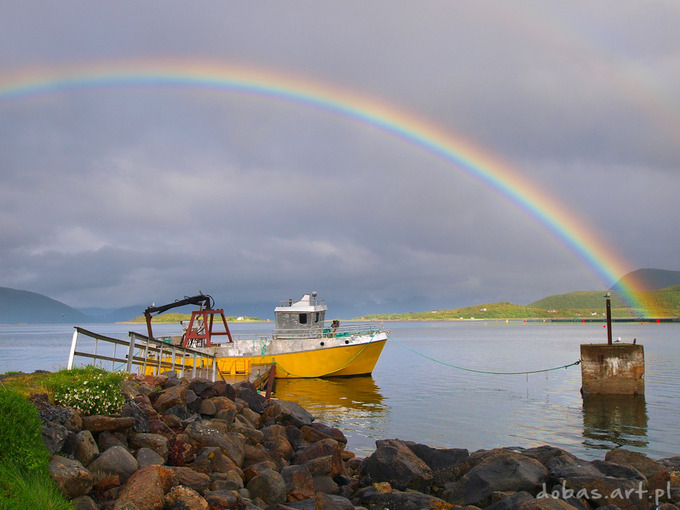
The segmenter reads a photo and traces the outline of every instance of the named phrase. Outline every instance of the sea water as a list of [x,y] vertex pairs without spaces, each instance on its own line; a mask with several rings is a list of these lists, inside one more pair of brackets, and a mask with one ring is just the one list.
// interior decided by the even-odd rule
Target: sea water
[[[340,428],[348,438],[348,449],[362,456],[374,451],[376,439],[398,438],[440,447],[476,449],[510,446],[528,447],[546,444],[561,447],[584,458],[603,458],[604,450],[622,446],[657,458],[679,455],[678,426],[680,422],[680,324],[613,323],[613,339],[644,345],[646,366],[646,394],[643,398],[630,396],[582,399],[580,366],[569,366],[579,359],[581,343],[606,343],[607,335],[602,323],[553,323],[513,321],[438,321],[430,322],[386,322],[391,335],[371,377],[299,380],[277,380],[275,396],[298,401],[319,420]],[[73,328],[59,325],[0,326],[0,373],[11,371],[57,370],[66,366]],[[144,325],[105,324],[82,327],[110,336],[125,338],[130,329],[144,334]],[[271,332],[271,326],[264,323],[236,323],[230,326],[233,334],[260,336]],[[178,334],[177,324],[158,324],[154,330],[157,335]],[[525,372],[555,368],[547,372],[508,375],[503,372]]]

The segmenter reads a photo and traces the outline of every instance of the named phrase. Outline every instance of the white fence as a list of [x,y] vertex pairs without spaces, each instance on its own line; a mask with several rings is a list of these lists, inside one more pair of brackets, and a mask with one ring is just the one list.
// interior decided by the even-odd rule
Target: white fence
[[92,365],[112,371],[124,371],[131,374],[135,368],[139,374],[153,374],[158,375],[166,371],[173,370],[177,371],[180,377],[196,378],[200,377],[216,381],[218,369],[214,354],[210,354],[194,349],[177,346],[133,332],[129,332],[129,339],[121,339],[109,337],[89,331],[75,326],[68,362],[67,369],[72,369],[80,358],[88,361],[82,365]]

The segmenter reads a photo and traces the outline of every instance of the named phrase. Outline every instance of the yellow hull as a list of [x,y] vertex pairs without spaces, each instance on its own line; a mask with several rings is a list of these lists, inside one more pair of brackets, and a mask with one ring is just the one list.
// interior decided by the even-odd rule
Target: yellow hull
[[259,366],[270,366],[276,363],[276,378],[310,378],[363,375],[371,374],[385,345],[386,339],[373,342],[355,345],[347,345],[299,352],[283,353],[272,356],[259,356],[217,357],[218,368],[225,374],[249,373],[252,367]]

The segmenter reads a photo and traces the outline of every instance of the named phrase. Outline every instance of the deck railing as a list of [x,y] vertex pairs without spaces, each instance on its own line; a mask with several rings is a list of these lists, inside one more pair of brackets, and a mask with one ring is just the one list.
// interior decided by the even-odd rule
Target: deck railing
[[139,374],[153,374],[158,375],[165,371],[173,370],[178,371],[180,377],[188,377],[192,378],[201,377],[215,381],[218,369],[214,354],[210,354],[194,349],[177,346],[133,332],[129,332],[129,339],[120,339],[109,337],[89,331],[79,327],[75,327],[67,367],[70,371],[76,363],[76,358],[83,358],[89,361],[83,364],[107,368],[110,361],[110,371],[124,371],[128,373],[133,373],[133,368],[137,368]]
[[302,327],[289,329],[277,328],[274,332],[274,337],[282,339],[294,339],[315,337],[322,338],[344,337],[355,335],[373,335],[383,331],[383,324],[361,322],[344,325],[334,328],[326,323],[326,327],[315,326],[307,328]]

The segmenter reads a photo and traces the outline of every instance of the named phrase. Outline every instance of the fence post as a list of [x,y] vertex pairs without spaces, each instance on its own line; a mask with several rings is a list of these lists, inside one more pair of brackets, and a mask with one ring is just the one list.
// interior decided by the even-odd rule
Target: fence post
[[73,365],[76,348],[78,336],[78,330],[76,327],[73,335],[71,347],[70,351],[67,365],[67,369],[70,370],[73,368]]
[[161,368],[163,361],[162,354],[163,356],[163,345],[161,342],[158,357],[158,362],[157,366],[156,375],[160,375],[161,373]]
[[129,336],[130,342],[128,350],[127,359],[126,372],[131,373],[134,356],[134,352],[136,341],[136,337],[134,332],[129,332]]

